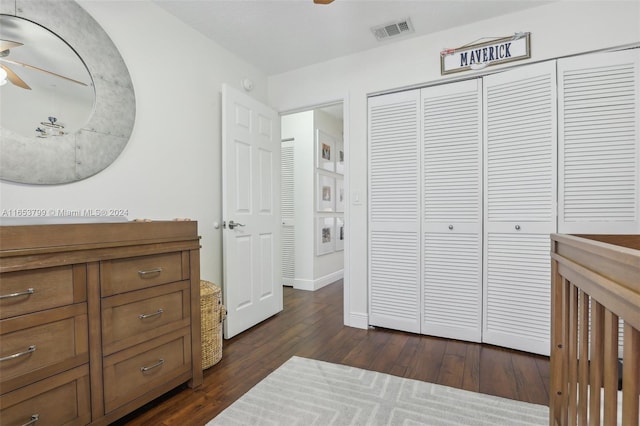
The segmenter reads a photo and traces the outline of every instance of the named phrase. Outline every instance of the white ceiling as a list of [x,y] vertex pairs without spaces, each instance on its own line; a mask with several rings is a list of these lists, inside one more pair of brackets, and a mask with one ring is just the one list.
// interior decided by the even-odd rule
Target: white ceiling
[[[272,75],[376,47],[411,37],[419,36],[549,3],[541,0],[336,0],[328,5],[315,5],[312,0],[152,0],[158,5],[187,24],[260,69],[268,75]],[[412,22],[416,32],[378,42],[369,28],[407,18]],[[505,36],[505,34],[487,34],[482,36]]]

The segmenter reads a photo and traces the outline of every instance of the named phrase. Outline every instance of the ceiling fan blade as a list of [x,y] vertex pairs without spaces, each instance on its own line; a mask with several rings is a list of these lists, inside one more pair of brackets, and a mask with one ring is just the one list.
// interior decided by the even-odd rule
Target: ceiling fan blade
[[17,42],[8,40],[4,40],[0,39],[0,52],[17,47],[21,46],[24,44]]
[[4,58],[0,58],[0,60],[5,62],[10,63],[17,65],[49,74],[69,81],[79,84],[83,86],[87,86],[87,84],[82,82],[50,71],[31,65],[27,64],[17,61],[11,60]]
[[312,1],[316,4],[329,4],[333,2],[335,0],[314,0]]
[[7,67],[1,64],[0,63],[0,68],[2,68],[7,74],[7,79],[13,84],[24,89],[31,90],[31,87],[20,78],[17,74]]

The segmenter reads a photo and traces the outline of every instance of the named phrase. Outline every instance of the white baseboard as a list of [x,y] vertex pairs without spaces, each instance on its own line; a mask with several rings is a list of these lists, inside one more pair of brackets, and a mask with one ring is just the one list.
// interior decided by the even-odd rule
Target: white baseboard
[[294,278],[282,278],[282,285],[285,286],[293,286],[295,285],[295,281]]
[[345,325],[356,328],[364,329],[368,329],[369,324],[368,319],[368,314],[364,313],[359,313],[351,312],[349,316],[349,323]]
[[340,270],[335,272],[313,280],[295,279],[293,285],[295,289],[311,291],[315,291],[338,280],[343,279],[344,275],[344,270]]

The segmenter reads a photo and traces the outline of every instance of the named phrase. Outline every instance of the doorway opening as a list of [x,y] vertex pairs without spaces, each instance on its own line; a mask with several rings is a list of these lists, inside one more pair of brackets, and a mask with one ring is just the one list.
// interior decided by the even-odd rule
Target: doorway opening
[[281,115],[282,159],[282,185],[281,204],[283,232],[282,257],[282,267],[283,285],[313,291],[344,278],[345,265],[344,246],[346,238],[345,225],[346,192],[345,185],[346,168],[344,142],[344,124],[343,101]]

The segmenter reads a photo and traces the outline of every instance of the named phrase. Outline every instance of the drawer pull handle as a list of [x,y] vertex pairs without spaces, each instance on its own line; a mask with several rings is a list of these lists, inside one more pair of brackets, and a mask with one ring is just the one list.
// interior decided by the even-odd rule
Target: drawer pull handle
[[144,319],[160,315],[164,312],[162,308],[158,309],[155,313],[147,314],[141,314],[139,315],[139,319],[143,320]]
[[33,353],[36,349],[36,345],[30,345],[27,350],[22,352],[17,353],[0,358],[0,362],[9,360],[13,359]]
[[28,422],[22,425],[23,426],[27,426],[35,424],[39,419],[39,414],[33,414]]
[[0,295],[0,299],[3,299],[17,297],[25,295],[30,295],[34,293],[36,291],[32,288],[29,288],[25,291],[8,294],[2,295]]
[[142,279],[148,276],[149,275],[162,273],[162,268],[160,267],[158,267],[153,269],[147,270],[139,270],[138,273]]
[[140,370],[143,374],[144,373],[155,368],[159,367],[164,364],[164,359],[160,359],[157,363],[150,366],[145,367],[141,367]]

